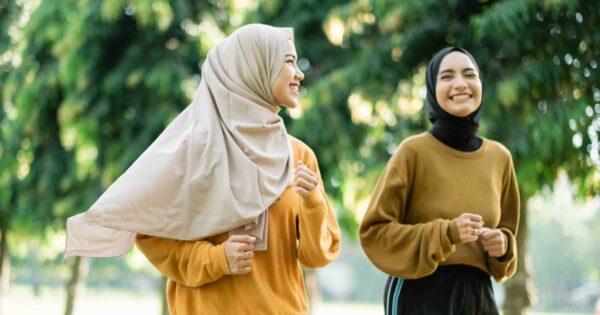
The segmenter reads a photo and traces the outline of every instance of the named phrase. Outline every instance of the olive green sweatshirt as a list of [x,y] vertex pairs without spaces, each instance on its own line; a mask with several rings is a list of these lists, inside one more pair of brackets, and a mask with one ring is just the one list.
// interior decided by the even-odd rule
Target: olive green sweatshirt
[[[519,219],[519,195],[511,154],[502,144],[484,138],[480,148],[472,152],[459,151],[445,145],[429,133],[425,132],[404,140],[392,156],[378,182],[360,227],[360,239],[364,251],[374,265],[389,275],[409,279],[421,278],[434,272],[439,265],[465,264],[476,267],[488,273],[498,281],[503,281],[515,273],[517,262],[517,247],[515,237]],[[501,229],[506,237],[508,250],[504,256],[497,258],[488,256],[479,241],[461,244],[454,219],[465,212],[482,215],[485,227]]]

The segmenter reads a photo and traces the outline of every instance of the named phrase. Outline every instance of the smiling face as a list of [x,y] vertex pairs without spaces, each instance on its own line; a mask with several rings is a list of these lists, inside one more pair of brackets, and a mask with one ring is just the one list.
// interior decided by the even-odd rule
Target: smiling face
[[290,108],[296,108],[299,104],[298,100],[300,83],[304,78],[304,75],[297,66],[297,56],[294,43],[290,39],[289,43],[290,47],[284,58],[284,63],[275,82],[272,87],[272,94],[277,104]]
[[460,52],[452,52],[445,56],[440,65],[436,85],[436,98],[441,108],[449,114],[459,117],[466,117],[478,109],[481,104],[482,94],[482,86],[477,68],[468,56]]

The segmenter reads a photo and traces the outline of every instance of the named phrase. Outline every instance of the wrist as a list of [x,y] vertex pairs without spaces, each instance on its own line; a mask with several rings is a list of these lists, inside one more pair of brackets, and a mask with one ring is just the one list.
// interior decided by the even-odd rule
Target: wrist
[[302,198],[305,206],[309,208],[314,207],[322,203],[323,199],[323,196],[318,186],[317,186],[310,191],[310,193]]
[[500,256],[495,258],[498,260],[498,261],[503,262],[509,259],[509,252],[510,248],[509,239],[506,233],[502,232],[502,230],[500,230],[503,237],[505,241],[504,244],[504,253]]
[[456,220],[452,220],[448,226],[447,233],[447,235],[452,245],[453,244],[454,245],[462,243],[460,237]]
[[219,270],[225,275],[232,275],[233,273],[231,272],[225,249],[224,243],[218,245],[213,248],[215,253],[215,260],[217,264]]

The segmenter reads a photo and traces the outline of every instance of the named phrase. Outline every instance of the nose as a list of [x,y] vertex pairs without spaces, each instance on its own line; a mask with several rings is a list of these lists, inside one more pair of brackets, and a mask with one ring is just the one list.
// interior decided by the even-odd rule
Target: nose
[[463,90],[467,88],[467,84],[465,79],[462,76],[458,75],[460,76],[456,76],[454,82],[454,88],[461,90]]
[[304,73],[297,67],[299,66],[296,66],[295,77],[298,81],[302,81],[304,78]]

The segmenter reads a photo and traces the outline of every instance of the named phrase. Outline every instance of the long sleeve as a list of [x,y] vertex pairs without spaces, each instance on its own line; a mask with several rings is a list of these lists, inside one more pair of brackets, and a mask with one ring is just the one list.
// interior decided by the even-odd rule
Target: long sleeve
[[413,162],[414,153],[411,148],[401,145],[390,160],[377,184],[362,222],[359,229],[360,239],[362,247],[367,256],[373,264],[385,273],[398,277],[410,279],[422,277],[433,273],[439,264],[445,260],[455,249],[448,236],[449,232],[450,220],[436,219],[429,222],[416,224],[404,224],[413,176]]
[[298,248],[298,259],[302,265],[308,268],[317,268],[322,267],[336,259],[340,251],[340,230],[324,189],[316,157],[312,151],[308,150],[307,156],[302,159],[306,166],[319,176],[318,184],[313,190],[307,198],[301,198],[298,214],[299,241]]
[[199,287],[205,284],[216,281],[225,275],[231,274],[226,259],[224,251],[223,244],[218,245],[214,245],[210,242],[205,240],[195,241],[183,241],[140,235],[136,236],[136,243],[138,247],[142,252],[157,269],[171,280],[188,287]]
[[507,242],[507,253],[503,256],[498,258],[494,257],[486,256],[488,267],[493,277],[499,282],[507,279],[515,273],[517,266],[517,253],[516,232],[519,224],[520,206],[520,200],[518,187],[512,160],[509,160],[508,166],[506,167],[505,174],[503,181],[503,186],[501,202],[501,216],[500,221],[497,227],[505,234]]

